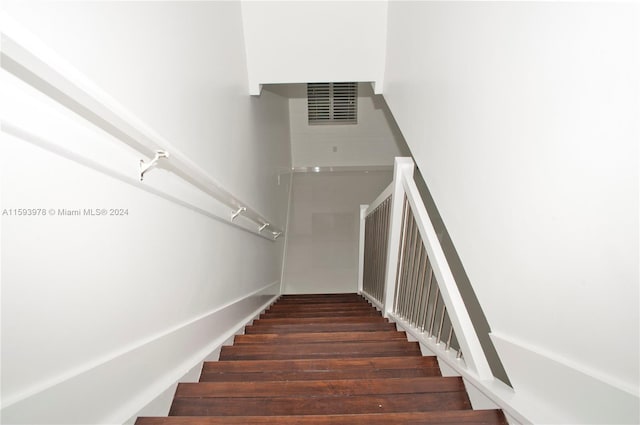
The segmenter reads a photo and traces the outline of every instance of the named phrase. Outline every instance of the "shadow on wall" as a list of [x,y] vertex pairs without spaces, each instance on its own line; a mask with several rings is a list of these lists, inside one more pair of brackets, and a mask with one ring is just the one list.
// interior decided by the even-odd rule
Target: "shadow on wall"
[[[416,165],[414,179],[438,237],[460,292],[473,323],[494,376],[511,387],[511,383],[489,335],[492,332],[459,256],[420,170]],[[392,130],[400,151],[413,158],[401,132],[383,96],[374,96],[375,108],[383,110],[389,126]]]
[[368,85],[371,92],[372,99],[375,109],[379,109],[383,111],[385,119],[394,136],[394,140],[402,156],[411,156],[412,158],[411,152],[386,102],[383,95],[374,95],[372,87]]
[[419,169],[416,167],[414,178],[424,204],[428,212],[456,282],[477,334],[494,376],[511,387],[511,383],[489,335],[491,331],[490,327],[474,291],[471,283],[443,221],[428,188]]

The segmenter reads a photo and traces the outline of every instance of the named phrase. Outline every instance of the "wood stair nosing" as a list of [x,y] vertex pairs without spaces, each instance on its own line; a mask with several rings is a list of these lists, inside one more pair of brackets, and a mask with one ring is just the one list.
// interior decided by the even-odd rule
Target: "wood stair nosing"
[[445,411],[410,412],[406,413],[379,413],[355,415],[351,414],[343,415],[317,415],[263,416],[246,416],[204,417],[183,416],[157,417],[143,417],[138,419],[134,425],[271,425],[275,424],[288,425],[425,425],[449,425],[453,424],[464,425],[507,425],[507,421],[500,410],[451,410]]
[[281,311],[312,310],[325,310],[338,308],[361,309],[368,310],[372,309],[377,310],[374,306],[365,301],[353,301],[349,302],[338,303],[337,305],[329,303],[315,304],[306,304],[300,305],[295,303],[289,304],[273,304],[266,310],[271,311],[283,310]]
[[438,367],[438,359],[434,356],[416,356],[412,357],[367,357],[343,359],[304,359],[282,360],[257,360],[249,362],[243,361],[226,361],[204,362],[203,371],[210,372],[218,371],[229,372],[248,372],[281,371],[303,372],[314,371],[349,370],[403,369],[408,368]]
[[[319,370],[303,372],[289,371],[242,372],[208,372],[202,371],[200,377],[199,382],[254,382],[277,381],[311,381],[323,379],[333,380],[360,379],[401,378],[432,377],[438,377],[442,376],[439,367],[423,367],[425,368],[387,369],[353,370],[331,370],[323,371]],[[250,362],[245,360],[244,363]]]
[[315,333],[279,334],[250,334],[236,335],[234,339],[234,345],[255,344],[275,344],[299,343],[342,342],[384,341],[395,340],[407,341],[406,332],[398,332],[374,331],[372,332],[337,332]]
[[345,293],[343,294],[325,294],[327,295],[319,294],[285,294],[280,296],[277,301],[278,303],[283,302],[313,301],[322,302],[339,302],[345,300],[365,300],[365,298],[358,294],[354,293]]
[[433,356],[427,357],[415,356],[405,357],[380,357],[325,359],[262,360],[226,360],[214,362],[204,362],[199,382],[252,381],[269,381],[280,380],[284,381],[330,379],[363,379],[441,376],[437,359]]
[[318,315],[334,313],[340,313],[367,314],[365,313],[382,315],[380,311],[372,307],[350,306],[346,306],[343,308],[322,308],[292,309],[283,308],[281,309],[268,309],[261,313],[266,315],[277,314],[316,314]]
[[[363,356],[362,352],[335,352],[319,353],[315,352],[298,354],[284,353],[259,353],[231,352],[227,351],[220,354],[220,361],[235,360],[243,360],[247,361],[252,360],[278,359],[282,360],[293,359],[337,358],[358,358]],[[419,350],[410,351],[397,349],[399,350],[388,350],[371,352],[370,357],[398,357],[405,356],[409,357],[422,355]]]
[[280,299],[306,299],[308,298],[325,300],[326,299],[338,299],[348,297],[352,297],[361,298],[362,296],[355,292],[345,292],[343,293],[330,293],[326,294],[318,293],[308,293],[282,294]]
[[274,333],[282,334],[283,333],[309,333],[330,332],[371,331],[397,331],[395,323],[385,322],[354,322],[352,323],[338,323],[288,324],[268,324],[262,323],[258,325],[249,325],[245,327],[245,334]]
[[303,397],[286,397],[206,398],[202,397],[184,398],[175,397],[169,413],[170,416],[198,416],[287,415],[350,414],[445,410],[462,410],[472,408],[465,390],[460,392],[368,395],[356,395],[347,397],[325,396]]
[[351,296],[361,297],[361,295],[355,292],[337,292],[333,293],[304,293],[282,294],[281,297],[284,298],[292,298],[305,297],[320,298],[322,299],[338,297]]
[[246,352],[265,353],[286,351],[289,352],[305,353],[346,352],[351,352],[362,351],[363,356],[368,356],[369,350],[373,351],[396,350],[419,351],[419,342],[410,342],[405,339],[391,339],[382,341],[335,341],[303,342],[281,342],[277,344],[247,344],[223,346],[221,350],[232,352]]
[[316,305],[327,304],[333,304],[338,305],[344,303],[362,302],[366,303],[367,301],[362,298],[344,298],[342,299],[328,299],[324,300],[320,299],[299,299],[295,300],[291,299],[282,299],[278,300],[278,305],[288,305],[295,304],[299,305],[312,304]]
[[417,378],[350,379],[338,380],[293,381],[251,382],[215,382],[179,383],[174,397],[179,398],[231,398],[264,397],[276,398],[285,397],[316,397],[321,396],[344,397],[360,395],[379,395],[425,393],[438,393],[463,392],[465,388],[461,377],[421,377]]
[[379,311],[371,310],[365,311],[343,310],[328,310],[324,311],[306,311],[284,312],[267,312],[260,314],[260,319],[291,319],[309,317],[330,317],[334,318],[339,317],[351,317],[355,316],[368,317],[373,316],[382,317]]
[[371,357],[390,356],[420,356],[421,352],[418,342],[396,341],[386,341],[382,342],[376,341],[332,343],[279,344],[275,346],[262,344],[249,344],[229,346],[223,346],[220,353],[220,360],[235,359],[235,360],[279,359],[321,358],[358,357],[367,356]]
[[[255,320],[254,319],[253,326],[259,326],[281,324],[295,324],[299,325],[304,324],[310,324],[335,323],[336,319],[335,317],[312,317],[310,318],[263,318]],[[354,317],[349,316],[345,317],[340,317],[340,323],[389,323],[388,319],[380,316],[356,316]]]
[[221,347],[219,362],[204,362],[199,382],[178,384],[168,418],[138,418],[136,425],[207,425],[234,424],[259,425],[272,424],[293,425],[380,425],[385,424],[408,425],[433,424],[506,425],[505,415],[499,410],[473,411],[462,379],[458,377],[442,377],[436,357],[423,357],[418,343],[407,341],[406,333],[397,331],[395,324],[390,322],[361,295],[351,294],[301,294],[283,295],[245,329],[245,334],[235,336],[234,345]]

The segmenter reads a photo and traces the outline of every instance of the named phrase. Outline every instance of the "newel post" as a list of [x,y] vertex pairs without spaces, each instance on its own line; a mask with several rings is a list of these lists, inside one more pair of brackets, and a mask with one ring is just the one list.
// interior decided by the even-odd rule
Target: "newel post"
[[359,240],[358,267],[358,293],[363,293],[364,266],[365,239],[366,217],[366,213],[369,205],[360,205],[360,217]]
[[384,316],[389,318],[389,314],[393,312],[394,296],[396,283],[397,267],[400,245],[402,226],[402,219],[404,199],[404,191],[402,183],[403,176],[412,177],[414,170],[414,163],[412,159],[407,157],[396,157],[394,163],[393,186],[390,216],[389,221],[389,232],[387,250],[385,286],[383,301],[382,299]]

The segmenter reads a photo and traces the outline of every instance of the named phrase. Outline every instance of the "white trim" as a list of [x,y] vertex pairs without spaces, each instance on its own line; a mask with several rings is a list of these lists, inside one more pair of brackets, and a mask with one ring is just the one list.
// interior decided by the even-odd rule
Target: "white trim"
[[606,374],[601,371],[577,362],[558,354],[510,336],[501,333],[491,332],[490,336],[493,341],[500,340],[518,347],[523,350],[529,351],[537,356],[545,358],[559,364],[564,367],[574,370],[601,382],[606,385],[635,397],[640,398],[640,389],[630,384],[610,375]]
[[[233,327],[210,343],[210,344],[183,363],[191,364],[195,367],[202,364],[208,358],[210,354],[218,350],[224,345],[226,341],[232,338],[261,314],[268,307],[278,300],[281,295],[274,295],[270,300],[264,303],[252,312],[248,314]],[[129,412],[121,413],[111,421],[114,423],[123,423],[161,395],[168,388],[175,384],[181,376],[179,371],[185,368],[174,368],[174,373],[162,380],[162,382],[156,385],[139,398],[143,398],[145,400],[135,400],[131,403],[137,402],[134,410]],[[238,302],[246,299],[263,291],[267,288],[279,283],[278,281],[266,286],[239,300]],[[225,308],[230,306],[229,303]]]
[[[458,360],[456,350],[446,350],[446,344],[412,326],[393,311],[393,299],[396,283],[395,278],[399,253],[399,243],[401,206],[393,206],[390,225],[387,270],[385,285],[384,314],[411,338],[419,342],[423,351],[435,354],[444,369],[462,377],[474,409],[501,408],[511,424],[554,423],[592,423],[612,420],[617,423],[630,423],[631,418],[637,419],[640,404],[638,389],[585,365],[577,364],[569,359],[502,335],[490,334],[498,353],[508,369],[515,390],[494,377],[492,373],[437,236],[413,178],[413,162],[408,158],[396,158],[393,194],[394,203],[402,204],[406,196],[433,269],[443,301],[447,309],[464,357]],[[548,386],[555,376],[567,376],[555,385]],[[606,400],[609,405],[606,410],[593,402]],[[362,290],[363,296],[375,303],[371,296]],[[584,397],[575,397],[577,388]]]
[[[509,377],[516,391],[510,404],[536,423],[584,423],[637,424],[640,417],[640,399],[629,386],[613,378],[604,376],[602,372],[526,342],[511,336],[490,334],[493,343],[503,363],[509,372]],[[616,358],[616,351],[625,350],[624,346],[611,345],[609,349],[612,358]]]
[[465,358],[465,368],[469,369],[479,380],[494,380],[493,375],[460,293],[429,216],[413,179],[415,165],[412,159],[397,157],[395,161],[393,181],[376,199],[369,207],[367,212],[373,211],[382,201],[392,194],[391,210],[389,224],[384,293],[382,301],[384,317],[393,317],[399,256],[403,225],[402,220],[405,196],[409,204],[433,269],[443,301],[449,313],[450,319]]
[[421,198],[411,175],[403,174],[402,185],[412,210],[421,237],[427,252],[439,287],[442,298],[445,304],[458,341],[465,356],[467,366],[476,372],[480,379],[492,379],[493,375],[476,332],[439,241],[431,220]]
[[366,216],[369,205],[360,205],[359,227],[359,231],[358,270],[358,292],[363,293],[364,273],[364,254],[365,240],[366,220]]
[[383,309],[383,305],[372,296],[365,291],[363,290],[358,293],[364,297],[375,307],[380,311],[384,310]]
[[[99,367],[115,360],[141,348],[187,328],[230,307],[258,294],[279,283],[277,281],[266,285],[244,296],[239,297],[196,317],[146,337],[103,356],[77,366],[56,377],[43,381],[24,390],[17,394],[2,398],[2,403],[0,409],[5,409],[15,404],[47,390],[66,381],[68,381]],[[233,331],[229,331],[208,345],[213,346],[217,345],[219,340],[224,341],[236,332],[235,327]],[[265,308],[277,299],[278,295],[274,295],[261,309]],[[250,319],[240,325],[236,327],[244,326]],[[251,313],[251,318],[256,314]],[[124,420],[132,416],[128,415]]]
[[445,351],[443,343],[437,344],[433,338],[429,338],[426,334],[421,332],[410,324],[399,317],[395,313],[391,313],[390,317],[396,324],[400,328],[413,337],[417,341],[439,358],[437,359],[456,371],[465,381],[465,385],[471,385],[481,393],[485,397],[518,422],[522,424],[531,424],[533,423],[511,404],[511,400],[515,397],[515,393],[513,389],[495,378],[484,379],[466,366],[465,360],[456,358],[456,352],[453,350]]
[[284,294],[284,286],[285,270],[287,255],[287,250],[289,242],[289,230],[292,204],[293,182],[293,175],[292,171],[289,175],[289,189],[287,205],[287,211],[285,227],[285,234],[283,251],[282,256],[281,273],[281,277],[279,290],[279,294]]
[[397,271],[398,254],[400,249],[400,243],[402,227],[402,215],[404,200],[402,184],[403,175],[413,176],[414,164],[411,158],[404,158],[396,157],[395,162],[394,175],[392,185],[392,191],[393,195],[391,205],[389,221],[389,230],[386,265],[385,284],[382,303],[385,317],[388,317],[393,310]]

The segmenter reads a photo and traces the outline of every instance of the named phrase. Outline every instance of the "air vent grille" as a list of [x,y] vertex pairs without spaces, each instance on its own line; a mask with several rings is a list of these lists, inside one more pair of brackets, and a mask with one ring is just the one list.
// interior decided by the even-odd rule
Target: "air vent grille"
[[308,120],[309,124],[357,124],[357,83],[353,82],[342,83],[311,83],[307,84],[308,105]]

